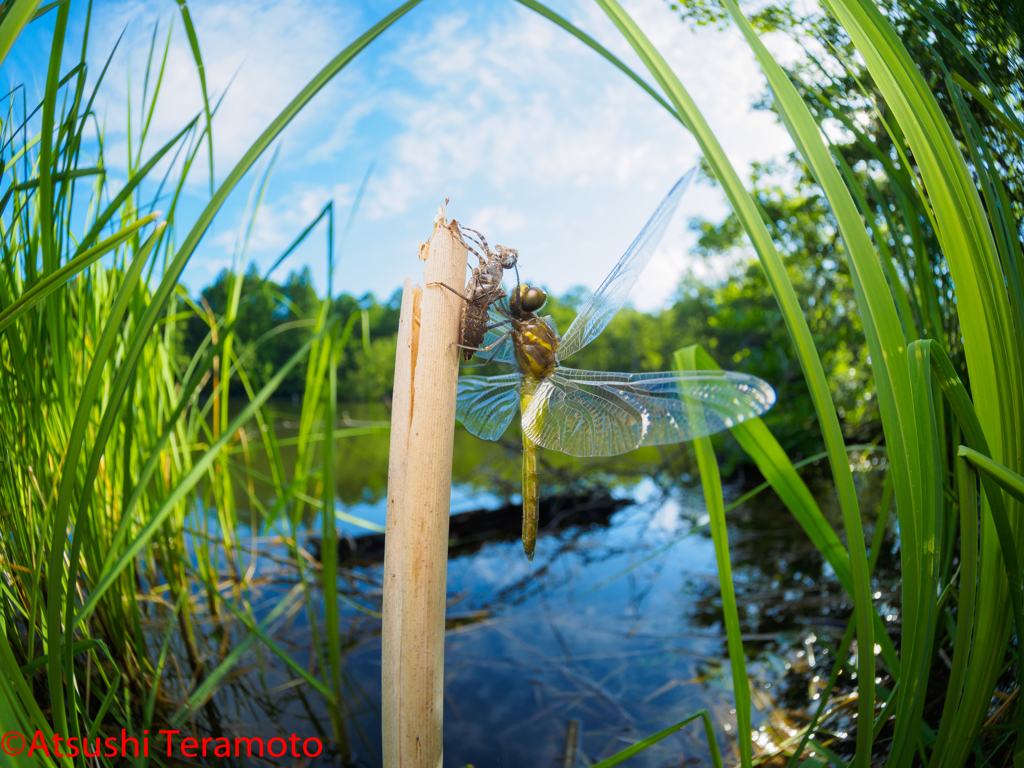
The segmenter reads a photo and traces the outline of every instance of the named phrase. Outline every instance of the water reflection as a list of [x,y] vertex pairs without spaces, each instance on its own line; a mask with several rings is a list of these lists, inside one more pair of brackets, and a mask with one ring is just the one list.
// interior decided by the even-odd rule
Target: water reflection
[[[541,532],[534,563],[528,562],[514,536],[484,538],[449,558],[445,691],[445,766],[560,765],[568,720],[581,721],[580,766],[601,759],[704,708],[711,712],[725,757],[736,757],[732,685],[721,622],[716,565],[701,492],[672,482],[689,467],[683,447],[674,453],[652,449],[610,461],[580,461],[546,453],[549,493],[581,494],[603,486],[620,507],[603,524],[555,525]],[[814,674],[827,679],[830,657],[844,630],[851,607],[822,560],[793,519],[769,491],[729,513],[732,560],[755,700],[753,724],[766,748],[784,738],[815,695]],[[194,728],[234,736],[301,735],[331,741],[330,721],[323,700],[266,648],[255,646],[207,708],[194,715]],[[352,765],[380,766],[380,632],[381,564],[368,559],[345,568],[340,579]],[[514,435],[507,444],[481,442],[460,430],[457,439],[452,501],[453,514],[516,503],[519,464]],[[339,441],[338,508],[376,524],[384,523],[387,434]],[[260,538],[253,585],[253,615],[262,621],[298,584],[297,569],[279,538]],[[265,629],[296,662],[320,677],[309,614],[298,601]],[[703,731],[696,723],[632,759],[630,766],[711,765]],[[296,534],[304,544],[305,568],[315,573],[318,520]],[[858,476],[865,510],[878,503],[877,477],[867,472]],[[814,489],[829,520],[841,531],[828,485]],[[878,589],[894,590],[892,552],[881,561]],[[207,620],[208,636],[223,639],[222,619]],[[343,534],[353,538],[367,534],[359,525],[343,524]],[[308,764],[325,765],[338,756],[326,753]],[[235,624],[228,634],[245,636]],[[316,619],[322,638],[322,610]]]

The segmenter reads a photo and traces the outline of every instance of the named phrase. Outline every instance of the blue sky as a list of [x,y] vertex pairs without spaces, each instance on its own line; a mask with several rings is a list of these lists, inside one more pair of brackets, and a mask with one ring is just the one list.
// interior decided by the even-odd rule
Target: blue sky
[[[343,71],[284,133],[268,191],[255,224],[249,259],[267,268],[328,200],[336,201],[339,235],[364,173],[374,164],[364,200],[339,256],[333,289],[388,297],[408,275],[420,278],[417,245],[429,235],[438,205],[449,197],[448,215],[485,233],[490,241],[519,249],[522,276],[559,293],[574,285],[597,286],[675,180],[698,161],[697,142],[644,92],[585,46],[512,0],[425,0]],[[214,123],[215,179],[221,181],[256,136],[315,73],[355,37],[398,4],[396,0],[281,0],[206,0],[190,3],[214,97],[227,93]],[[764,80],[736,30],[688,29],[662,0],[628,0],[623,3],[675,69],[743,175],[751,161],[783,156],[793,146],[772,115],[749,109]],[[126,32],[96,104],[105,122],[110,177],[124,176],[126,108],[129,77],[137,116],[146,53],[156,22],[161,42],[173,24],[165,82],[144,155],[150,154],[201,109],[199,82],[174,1],[121,2],[98,0],[93,10],[91,70],[97,73],[122,29]],[[695,238],[685,225],[692,216],[721,217],[728,209],[718,189],[696,184],[632,297],[641,309],[664,305],[686,269],[712,280],[724,265],[708,265],[687,253]],[[230,266],[254,173],[250,174],[218,216],[182,277],[193,292]],[[41,92],[52,19],[31,24],[3,68],[8,82],[25,82],[31,97]],[[596,4],[587,0],[550,0],[553,7],[641,71],[641,66]],[[319,233],[281,265],[275,278],[308,264],[320,291],[326,286],[325,238]],[[204,166],[192,174],[178,239],[206,201],[208,178]],[[70,40],[75,41],[85,3],[75,0]],[[784,39],[768,43],[785,56]]]

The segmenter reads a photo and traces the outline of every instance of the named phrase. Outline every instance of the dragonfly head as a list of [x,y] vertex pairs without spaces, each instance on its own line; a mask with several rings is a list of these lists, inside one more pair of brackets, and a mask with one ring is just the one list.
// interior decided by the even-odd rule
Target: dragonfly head
[[515,289],[510,297],[510,307],[514,314],[523,313],[533,313],[540,309],[546,302],[547,297],[546,293],[543,289],[525,284],[521,284]]
[[503,268],[507,270],[515,266],[518,259],[518,251],[515,249],[505,247],[498,244],[495,248],[497,255]]

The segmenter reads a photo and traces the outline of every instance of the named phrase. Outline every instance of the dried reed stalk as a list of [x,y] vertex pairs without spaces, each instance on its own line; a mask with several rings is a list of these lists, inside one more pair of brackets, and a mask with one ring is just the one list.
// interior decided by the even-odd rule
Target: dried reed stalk
[[404,283],[398,339],[390,445],[383,604],[382,681],[383,751],[385,768],[439,768],[442,764],[443,677],[447,552],[458,360],[457,336],[462,302],[449,291],[430,283],[441,282],[456,288],[464,287],[467,252],[454,221],[447,225],[442,207],[430,241],[421,248],[426,289],[413,285],[410,277]]

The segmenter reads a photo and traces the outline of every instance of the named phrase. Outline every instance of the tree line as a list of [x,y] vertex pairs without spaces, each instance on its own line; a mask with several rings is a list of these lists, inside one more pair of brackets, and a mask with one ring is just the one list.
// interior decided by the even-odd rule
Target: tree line
[[[660,311],[642,312],[628,306],[620,311],[601,335],[572,358],[573,367],[595,370],[641,372],[671,369],[673,351],[688,344],[700,344],[725,368],[757,375],[772,384],[785,408],[774,409],[765,418],[792,457],[807,456],[821,449],[813,408],[780,313],[756,261],[740,264],[726,279],[708,285],[688,275],[681,281],[671,305]],[[819,268],[828,251],[813,249],[805,259],[793,258],[793,279],[803,303],[812,310],[817,344],[833,382],[838,410],[851,440],[863,439],[876,432],[878,416],[871,393],[870,373],[849,277],[838,262],[831,269]],[[255,389],[271,378],[289,356],[313,333],[312,321],[320,305],[308,269],[292,273],[282,282],[262,278],[252,266],[244,276],[235,330],[240,348],[250,348],[243,362]],[[333,302],[332,312],[342,325],[352,322],[352,331],[337,368],[340,401],[390,405],[401,294],[400,289],[384,301],[369,293],[359,296],[342,292]],[[209,318],[223,315],[229,295],[230,275],[226,270],[196,298],[206,316],[196,315],[183,324],[183,354],[191,356],[210,332]],[[589,295],[582,287],[550,298],[542,313],[551,315],[563,334]],[[824,236],[819,210],[805,201],[794,214],[793,238],[801,238],[801,249]],[[709,255],[733,248],[739,233],[706,225],[699,239],[699,252]],[[296,368],[278,388],[277,397],[297,399],[303,396],[304,373]],[[501,366],[495,364],[486,368],[474,367],[472,373],[498,373]],[[235,377],[231,395],[246,395]]]

